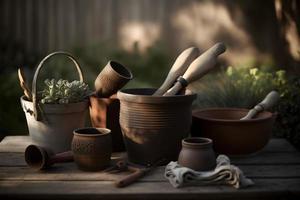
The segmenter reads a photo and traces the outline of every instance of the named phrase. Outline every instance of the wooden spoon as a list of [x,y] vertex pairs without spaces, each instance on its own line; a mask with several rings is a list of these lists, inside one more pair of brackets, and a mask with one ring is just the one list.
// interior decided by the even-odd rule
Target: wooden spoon
[[178,56],[170,70],[164,82],[160,87],[153,95],[154,96],[160,96],[164,94],[174,83],[178,77],[184,74],[191,62],[199,56],[200,52],[198,48],[194,47],[191,47],[185,50]]
[[26,80],[23,69],[21,66],[19,69],[18,67],[18,74],[20,85],[23,90],[24,94],[30,102],[32,99],[32,95],[31,91],[28,86],[26,82]]
[[264,99],[263,101],[258,104],[252,109],[248,112],[246,116],[240,119],[241,120],[247,120],[251,119],[255,116],[260,112],[267,110],[274,106],[278,101],[280,98],[279,93],[275,91],[271,91]]
[[173,87],[172,87],[162,96],[167,96],[176,95],[181,89],[185,87],[189,84],[198,79],[199,79],[209,72],[212,68],[213,69],[217,61],[217,57],[221,54],[225,52],[226,48],[224,44],[222,43],[218,43],[216,44],[201,55],[191,63],[187,70],[182,77],[179,77]]

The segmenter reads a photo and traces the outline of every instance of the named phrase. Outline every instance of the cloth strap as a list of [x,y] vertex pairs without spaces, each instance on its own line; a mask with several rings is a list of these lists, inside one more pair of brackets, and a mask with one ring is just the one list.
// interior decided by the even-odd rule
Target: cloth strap
[[179,82],[182,86],[184,89],[188,84],[188,83],[185,78],[182,77],[184,76],[179,76],[177,80],[177,82]]

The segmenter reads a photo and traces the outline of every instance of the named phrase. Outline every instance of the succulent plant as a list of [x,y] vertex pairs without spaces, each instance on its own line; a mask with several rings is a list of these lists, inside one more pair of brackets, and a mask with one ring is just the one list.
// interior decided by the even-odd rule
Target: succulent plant
[[41,103],[46,104],[63,104],[74,103],[82,101],[89,93],[89,89],[88,85],[83,82],[82,82],[75,80],[71,82],[61,79],[57,80],[53,79],[50,80],[48,79],[45,80],[45,85],[46,85],[43,91],[42,92],[42,96]]

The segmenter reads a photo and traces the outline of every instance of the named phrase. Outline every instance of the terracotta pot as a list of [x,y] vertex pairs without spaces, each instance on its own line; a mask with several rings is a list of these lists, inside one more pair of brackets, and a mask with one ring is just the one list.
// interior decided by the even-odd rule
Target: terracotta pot
[[91,122],[93,127],[107,128],[111,130],[112,142],[112,148],[113,152],[116,152],[125,151],[125,148],[124,144],[121,130],[119,122],[120,105],[120,101],[116,98],[116,94],[108,98],[99,98],[94,94],[90,96],[90,114]]
[[86,171],[95,171],[102,170],[110,164],[111,152],[111,137],[109,129],[101,128],[93,128],[90,127],[74,130],[74,135],[72,143],[72,150],[74,159],[79,169]]
[[193,122],[191,134],[196,137],[206,137],[211,138],[214,142],[214,152],[231,155],[245,155],[254,153],[262,149],[268,142],[271,137],[273,124],[275,120],[275,115],[266,111],[260,113],[253,119],[240,121],[240,118],[244,117],[248,112],[250,110],[235,108],[211,108],[207,109],[197,110],[193,111]]
[[214,169],[216,165],[216,161],[215,154],[213,150],[213,145],[212,140],[208,138],[194,137],[189,137],[191,138],[186,138],[182,140],[182,148],[179,155],[178,159],[178,163],[182,166],[198,171],[205,171]]
[[118,97],[120,100],[120,123],[123,134],[129,161],[138,164],[145,165],[154,163],[163,157],[166,161],[164,164],[172,160],[177,160],[181,147],[181,140],[188,136],[192,120],[191,105],[196,96],[197,95],[187,91],[186,95],[166,96],[152,96],[156,89],[127,89],[118,92]]
[[114,94],[120,89],[130,80],[134,77],[133,76],[130,70],[121,64],[114,61],[109,61],[107,64],[97,77],[95,81],[95,87],[97,96],[102,97],[109,97]]

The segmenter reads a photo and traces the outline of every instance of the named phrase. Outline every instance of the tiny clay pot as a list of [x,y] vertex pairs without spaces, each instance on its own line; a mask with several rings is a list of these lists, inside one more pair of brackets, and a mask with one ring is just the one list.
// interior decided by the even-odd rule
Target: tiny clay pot
[[111,144],[112,144],[111,137],[111,130],[104,128],[95,128],[90,127],[86,128],[78,129],[74,130],[74,135],[71,148],[72,148],[73,156],[78,168],[84,171],[98,171],[103,169],[109,166],[110,162],[112,149]]
[[120,89],[130,80],[134,77],[133,76],[130,70],[121,64],[114,61],[109,61],[108,63],[100,73],[97,77],[95,81],[95,87],[97,96],[102,98],[109,97],[114,94]]
[[178,164],[185,167],[198,171],[206,171],[214,169],[216,165],[216,161],[215,154],[212,147],[212,140],[208,138],[194,137],[189,137],[191,138],[186,138],[182,140],[182,148],[178,158]]

